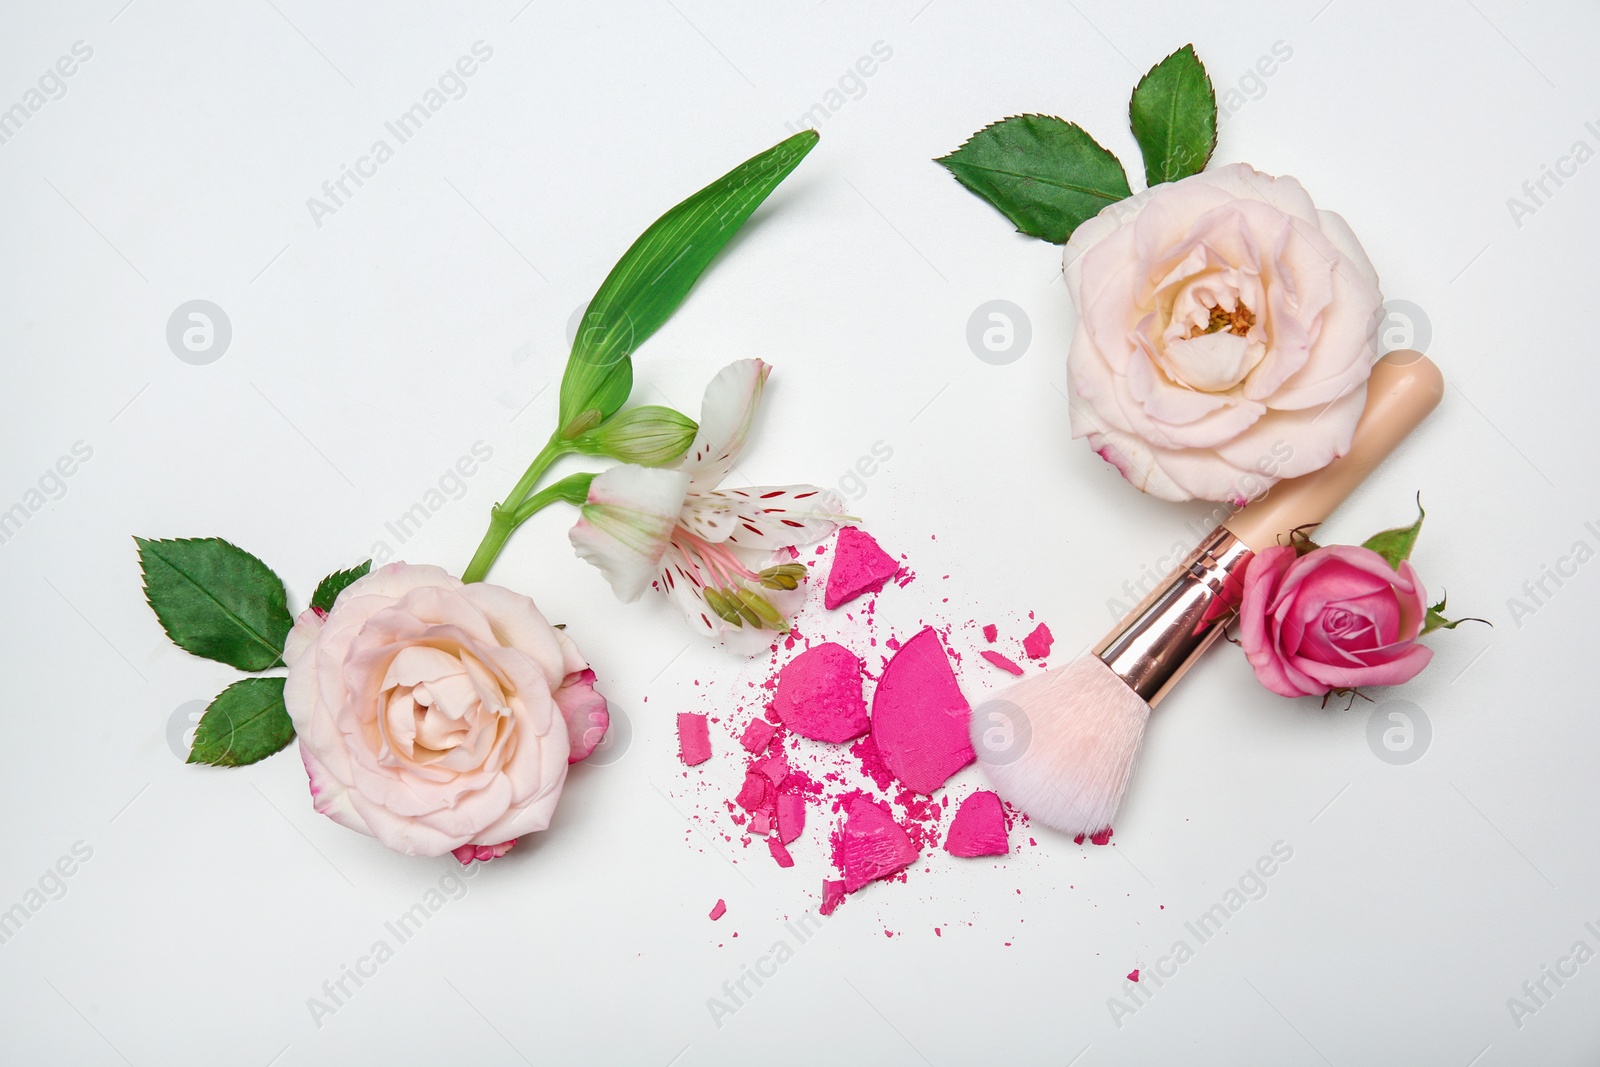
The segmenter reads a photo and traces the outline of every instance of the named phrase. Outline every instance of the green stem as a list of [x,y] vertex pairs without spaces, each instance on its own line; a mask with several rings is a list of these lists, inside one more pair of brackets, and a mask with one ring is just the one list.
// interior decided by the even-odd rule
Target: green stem
[[505,500],[492,509],[489,527],[462,576],[463,581],[469,583],[483,580],[511,534],[526,517],[558,497],[553,497],[524,514],[523,504],[538,480],[557,458],[571,450],[569,443],[553,436],[533,460]]

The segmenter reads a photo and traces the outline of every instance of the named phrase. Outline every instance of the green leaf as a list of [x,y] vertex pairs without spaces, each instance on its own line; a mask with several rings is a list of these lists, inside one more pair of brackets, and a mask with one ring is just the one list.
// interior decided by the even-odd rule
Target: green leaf
[[1122,164],[1079,126],[1055,117],[1029,114],[1007,118],[978,131],[959,149],[935,161],[946,167],[960,183],[1002,212],[1023,233],[1057,243],[1065,242],[1078,225],[1099,213],[1103,208],[1132,195]]
[[819,138],[815,130],[804,130],[751,158],[665,213],[638,238],[613,268],[592,299],[580,325],[561,385],[559,422],[561,436],[571,438],[613,415],[626,400],[632,385],[631,353],[657,330],[680,305],[697,279],[753,212],[814,147]]
[[340,592],[355,581],[370,572],[371,560],[367,560],[353,568],[328,574],[318,585],[311,600],[311,607],[326,612],[330,612]]
[[695,421],[669,407],[647,405],[624,410],[594,429],[588,430],[572,441],[573,448],[583,454],[604,456],[647,466],[657,466],[669,463],[681,457],[693,443],[698,427]]
[[295,732],[284,703],[285,678],[280,677],[242,679],[224,689],[207,708],[199,723],[187,762],[224,766],[242,766],[256,762],[282,749],[294,739]]
[[1470,617],[1454,620],[1448,620],[1443,614],[1446,607],[1446,598],[1442,596],[1440,601],[1428,607],[1425,618],[1425,623],[1419,635],[1424,635],[1440,629],[1452,630],[1465,622],[1478,622],[1493,626],[1485,620]]
[[184,650],[249,671],[259,671],[282,665],[281,652],[293,621],[287,609],[287,596],[282,580],[258,558],[219,538],[148,540],[136,537],[147,600],[169,637]]
[[1423,524],[1425,513],[1422,508],[1419,495],[1417,503],[1419,511],[1418,519],[1409,527],[1389,529],[1374,535],[1365,541],[1362,546],[1379,554],[1393,567],[1397,568],[1400,561],[1407,559],[1412,551]]
[[1135,88],[1129,106],[1130,124],[1142,152],[1148,186],[1175,181],[1201,172],[1209,160],[1217,141],[1217,108],[1215,94],[1208,76],[1191,43],[1176,51],[1148,71]]

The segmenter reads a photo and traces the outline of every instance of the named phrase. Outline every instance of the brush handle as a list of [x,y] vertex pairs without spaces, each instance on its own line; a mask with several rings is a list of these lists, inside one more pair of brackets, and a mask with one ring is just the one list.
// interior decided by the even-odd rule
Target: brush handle
[[1368,383],[1366,402],[1347,453],[1317,471],[1281,483],[1213,531],[1092,651],[1139,696],[1153,707],[1224,630],[1240,603],[1243,572],[1254,552],[1273,546],[1297,528],[1320,523],[1436,407],[1443,395],[1443,380],[1437,366],[1417,351],[1403,350],[1390,353],[1374,364]]
[[1348,452],[1319,470],[1279,484],[1222,525],[1254,552],[1276,545],[1293,530],[1323,522],[1375,468],[1441,401],[1445,385],[1439,368],[1420,352],[1400,349],[1381,358],[1373,367],[1367,385],[1367,399]]

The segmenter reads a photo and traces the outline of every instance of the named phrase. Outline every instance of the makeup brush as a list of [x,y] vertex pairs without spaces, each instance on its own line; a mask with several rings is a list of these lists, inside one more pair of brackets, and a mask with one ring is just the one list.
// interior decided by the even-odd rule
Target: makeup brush
[[1320,470],[1282,482],[1212,531],[1164,580],[1091,651],[1065,667],[1053,669],[1012,686],[975,710],[970,729],[978,760],[1000,797],[1042,823],[1069,835],[1093,834],[1109,827],[1124,793],[1150,712],[1236,615],[1245,567],[1254,552],[1278,544],[1294,530],[1319,523],[1435,408],[1443,395],[1443,380],[1437,366],[1417,351],[1401,350],[1388,354],[1373,365],[1365,405],[1348,453]]

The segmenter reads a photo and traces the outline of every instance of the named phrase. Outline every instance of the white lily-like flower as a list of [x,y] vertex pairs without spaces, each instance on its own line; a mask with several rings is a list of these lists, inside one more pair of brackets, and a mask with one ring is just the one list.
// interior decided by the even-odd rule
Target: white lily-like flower
[[718,489],[748,436],[771,366],[758,359],[744,359],[725,367],[706,388],[697,436],[675,470],[623,464],[596,475],[570,538],[578,555],[600,569],[621,601],[633,601],[649,587],[667,594],[682,608],[692,627],[738,651],[755,653],[786,631],[805,594],[800,587],[807,574],[794,549],[829,536],[841,523],[842,502],[837,494],[810,484]]

